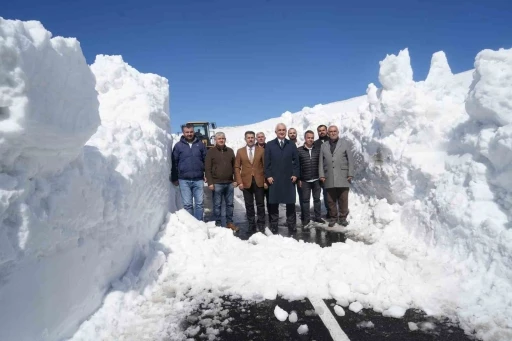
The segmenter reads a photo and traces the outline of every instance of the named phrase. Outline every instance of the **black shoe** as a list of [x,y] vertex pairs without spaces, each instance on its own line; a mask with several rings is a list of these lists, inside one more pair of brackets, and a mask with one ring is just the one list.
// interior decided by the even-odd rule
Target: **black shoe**
[[297,231],[296,227],[289,227],[288,229],[289,233],[290,233],[292,234],[297,232]]
[[321,218],[317,218],[313,219],[314,222],[322,224],[325,224],[325,220],[324,220]]
[[343,226],[346,227],[349,223],[346,219],[342,218],[343,219],[340,219],[338,223]]
[[329,221],[328,226],[329,227],[334,227],[334,226],[336,222],[333,218],[332,220]]
[[276,227],[271,227],[270,230],[273,234],[278,234],[278,228]]

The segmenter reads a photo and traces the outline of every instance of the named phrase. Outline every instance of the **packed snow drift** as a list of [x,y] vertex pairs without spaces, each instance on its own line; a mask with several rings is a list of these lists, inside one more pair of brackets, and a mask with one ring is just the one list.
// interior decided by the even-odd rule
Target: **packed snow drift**
[[[224,294],[251,300],[273,299],[278,295],[288,299],[335,298],[337,315],[369,308],[388,316],[402,318],[407,308],[419,308],[432,315],[445,315],[482,340],[512,340],[512,190],[512,50],[482,51],[475,57],[475,70],[453,75],[444,52],[434,53],[427,80],[414,83],[408,50],[386,57],[380,64],[379,78],[382,88],[369,84],[365,96],[313,107],[247,126],[222,128],[230,148],[242,147],[245,130],[262,131],[272,140],[277,122],[297,129],[301,141],[305,131],[321,124],[338,124],[344,137],[353,141],[357,159],[356,174],[350,196],[350,225],[343,229],[350,239],[327,248],[278,236],[253,235],[249,241],[242,241],[226,230],[196,220],[183,210],[168,215],[165,223],[158,229],[168,210],[168,197],[176,205],[168,180],[168,88],[165,80],[155,75],[142,75],[125,64],[120,57],[100,56],[89,70],[76,41],[50,37],[38,23],[0,21],[0,56],[8,56],[10,62],[0,66],[0,147],[1,159],[0,240],[0,340],[57,339],[68,336],[100,303],[111,283],[111,288],[99,310],[82,323],[70,340],[180,340],[198,335],[200,327],[183,328],[183,322],[202,304],[207,304],[215,318],[204,318],[205,338],[213,340],[231,322],[219,305]],[[51,48],[75,61],[75,77],[59,79],[46,73],[47,82],[70,82],[58,95],[48,85],[36,95],[20,84],[31,80],[31,66],[37,65],[40,73],[72,63],[53,63]],[[74,96],[70,90],[80,85],[82,105],[51,102]],[[32,131],[36,123],[41,144],[32,142],[18,130]],[[38,100],[55,109],[50,113],[38,112]],[[286,322],[289,313],[275,307],[275,317]],[[57,131],[62,141],[54,144],[49,137]],[[47,122],[44,115],[66,118]],[[296,323],[301,333],[309,329]],[[411,330],[424,328],[412,323]]]
[[0,328],[0,340],[58,340],[71,335],[82,321],[99,307],[112,281],[120,277],[133,259],[143,260],[148,241],[154,237],[169,210],[168,115],[168,82],[160,76],[141,74],[123,62],[121,57],[98,56],[92,67],[88,67],[77,39],[53,37],[39,22],[10,21],[0,18]]

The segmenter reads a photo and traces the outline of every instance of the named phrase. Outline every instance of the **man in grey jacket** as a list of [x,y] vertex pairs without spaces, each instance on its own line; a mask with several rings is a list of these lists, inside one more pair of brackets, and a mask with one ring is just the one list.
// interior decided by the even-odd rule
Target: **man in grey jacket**
[[323,143],[320,151],[319,166],[319,176],[327,191],[327,195],[329,210],[329,227],[333,227],[337,221],[344,226],[348,225],[347,217],[349,213],[348,202],[349,187],[353,176],[354,162],[352,148],[352,144],[348,141],[339,139],[339,131],[337,126],[333,125],[328,127],[329,143]]

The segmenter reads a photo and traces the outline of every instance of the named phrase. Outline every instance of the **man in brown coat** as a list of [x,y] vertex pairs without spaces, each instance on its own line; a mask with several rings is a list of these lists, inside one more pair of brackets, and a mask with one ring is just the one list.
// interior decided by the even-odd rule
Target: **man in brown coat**
[[[264,149],[255,147],[255,133],[252,131],[246,131],[245,136],[246,146],[237,150],[235,161],[235,180],[239,185],[239,189],[243,192],[247,218],[249,225],[249,232],[254,234],[258,230],[264,233],[265,223],[264,190],[265,179],[264,176]],[[257,216],[257,226],[255,219],[254,201],[256,202]]]
[[213,210],[216,225],[221,227],[221,215],[222,201],[224,200],[226,207],[226,227],[231,229],[236,232],[240,229],[233,224],[234,196],[234,189],[237,185],[234,175],[235,156],[233,150],[225,145],[226,139],[224,133],[218,131],[215,136],[216,145],[207,152],[205,162],[205,173],[209,189],[213,191]]

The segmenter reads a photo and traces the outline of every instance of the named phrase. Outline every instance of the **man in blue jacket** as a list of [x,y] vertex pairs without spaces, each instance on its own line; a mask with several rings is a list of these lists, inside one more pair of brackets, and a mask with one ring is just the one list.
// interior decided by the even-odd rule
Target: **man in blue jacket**
[[296,191],[296,182],[300,172],[297,148],[295,144],[286,139],[286,127],[283,123],[279,123],[276,127],[276,139],[268,142],[265,148],[264,164],[265,168],[264,174],[269,184],[270,228],[273,233],[277,233],[278,229],[279,211],[279,204],[286,204],[286,221],[290,233],[296,232],[296,217],[295,213]]
[[194,128],[190,123],[182,127],[183,135],[178,143],[176,143],[173,149],[172,156],[171,181],[175,186],[179,185],[183,204],[185,209],[198,220],[203,220],[204,207],[203,206],[203,189],[205,180],[205,168],[206,146],[195,137]]

